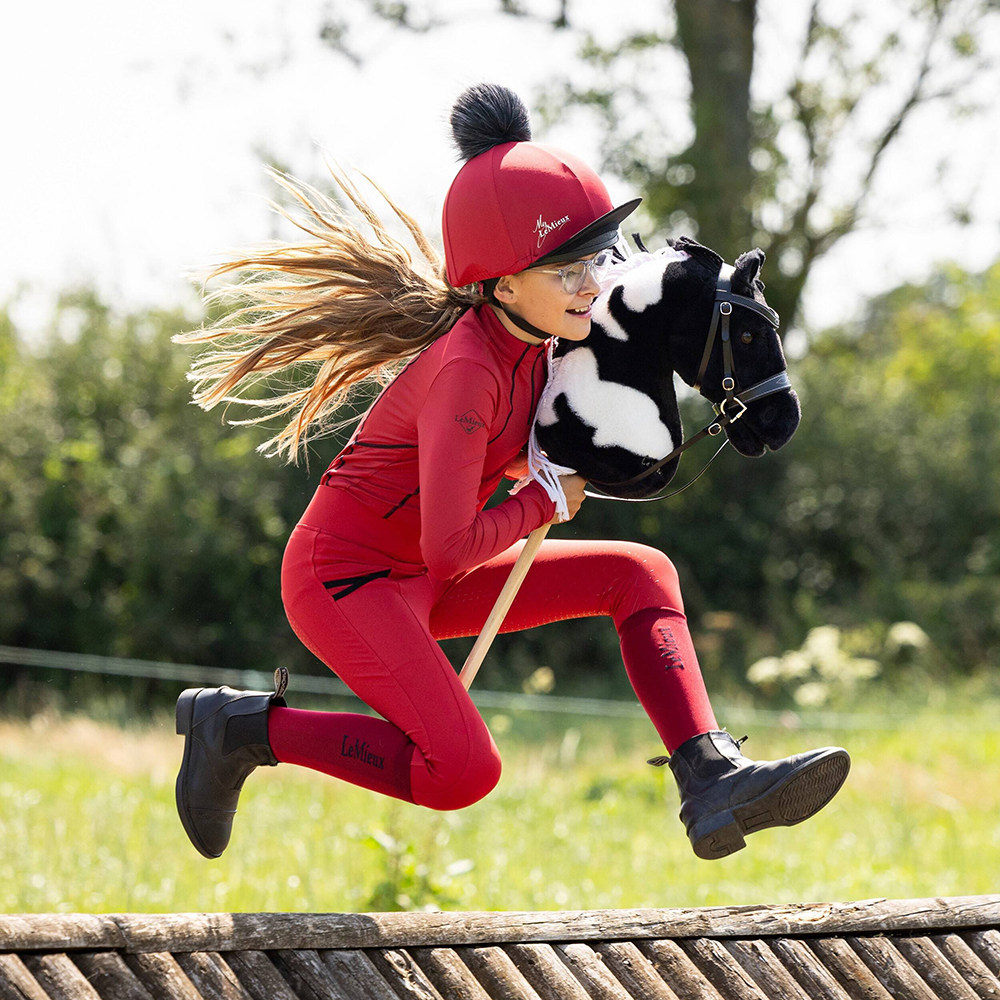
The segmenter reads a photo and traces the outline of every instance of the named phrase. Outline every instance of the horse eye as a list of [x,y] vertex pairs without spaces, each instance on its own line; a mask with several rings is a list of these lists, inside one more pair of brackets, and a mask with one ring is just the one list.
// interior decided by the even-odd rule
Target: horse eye
[[742,333],[741,338],[742,343],[746,344],[750,344],[753,339],[753,334],[747,330],[746,332]]

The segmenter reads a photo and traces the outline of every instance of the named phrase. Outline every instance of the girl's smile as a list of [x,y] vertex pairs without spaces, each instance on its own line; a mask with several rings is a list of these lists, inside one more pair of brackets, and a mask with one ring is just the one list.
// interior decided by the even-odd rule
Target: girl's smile
[[[552,336],[577,341],[585,339],[589,336],[593,302],[601,288],[588,269],[583,285],[577,292],[567,293],[558,274],[547,270],[529,269],[501,278],[494,292],[495,297],[522,318]],[[543,342],[517,327],[501,308],[491,306],[507,330],[518,339],[534,344]],[[580,260],[591,260],[598,254],[592,254]]]

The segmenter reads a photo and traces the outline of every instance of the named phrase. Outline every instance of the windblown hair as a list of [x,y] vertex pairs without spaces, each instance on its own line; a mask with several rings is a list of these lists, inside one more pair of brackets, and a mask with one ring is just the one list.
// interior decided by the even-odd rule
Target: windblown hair
[[[327,162],[335,181],[374,233],[371,240],[356,226],[346,209],[310,185],[270,166],[266,171],[304,205],[309,217],[299,221],[270,199],[267,204],[312,237],[315,242],[285,243],[273,240],[249,248],[245,255],[198,273],[206,305],[232,294],[248,303],[207,326],[172,338],[178,343],[210,343],[216,348],[196,356],[187,377],[195,383],[194,401],[207,411],[221,402],[237,402],[266,410],[261,416],[227,422],[246,425],[278,417],[288,418],[284,426],[257,450],[297,462],[310,440],[334,433],[358,418],[333,419],[357,386],[377,384],[384,387],[410,359],[449,330],[465,310],[487,301],[474,287],[454,288],[445,279],[443,262],[414,219],[400,209],[377,184],[364,174],[408,229],[425,260],[415,262],[409,250],[393,237],[350,180]],[[240,271],[241,279],[204,296],[206,283],[214,277]],[[280,387],[279,394],[261,398],[244,394],[261,382],[270,388],[274,380]]]

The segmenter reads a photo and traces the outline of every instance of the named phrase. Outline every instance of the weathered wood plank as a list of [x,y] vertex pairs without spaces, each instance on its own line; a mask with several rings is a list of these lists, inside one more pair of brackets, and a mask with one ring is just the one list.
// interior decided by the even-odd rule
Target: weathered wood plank
[[229,965],[221,955],[215,952],[191,952],[176,955],[178,962],[204,1000],[252,1000]]
[[601,956],[616,978],[632,996],[646,1000],[678,1000],[677,994],[671,989],[657,972],[653,965],[639,950],[633,942],[600,942],[595,945],[595,949]]
[[511,944],[505,949],[514,963],[542,1000],[590,1000],[587,992],[550,945],[541,943]]
[[958,973],[941,951],[928,937],[900,937],[894,941],[897,949],[938,996],[945,996],[952,1000],[978,1000],[977,994]]
[[508,954],[500,946],[458,947],[456,952],[487,992],[493,1000],[540,1000],[537,993],[514,963]]
[[1000,977],[1000,933],[995,929],[989,929],[984,931],[967,933],[964,938],[977,955],[986,965],[994,975]]
[[50,1000],[42,988],[17,954],[0,954],[0,1000]]
[[772,950],[803,989],[806,995],[813,1000],[851,1000],[850,996],[839,984],[833,976],[803,940],[780,938],[769,942]]
[[933,992],[888,938],[878,937],[858,937],[848,936],[844,939],[855,951],[893,997],[905,996],[909,1000],[938,1000]]
[[201,996],[174,957],[168,953],[142,953],[124,956],[124,960],[155,1000],[202,1000]]
[[811,1000],[801,988],[771,949],[766,941],[759,939],[725,941],[726,947],[764,994],[770,997],[780,997],[784,1000]]
[[602,956],[586,943],[580,942],[569,943],[556,945],[556,951],[594,1000],[631,1000],[630,995],[605,964]]
[[60,953],[24,956],[25,964],[48,996],[49,1000],[100,1000],[99,996],[83,974],[66,954]]
[[320,952],[321,958],[326,962],[331,974],[355,1000],[398,1000],[397,995],[365,953],[358,950],[333,951]]
[[149,992],[124,961],[121,955],[113,951],[81,952],[73,956],[75,963],[103,1000],[154,1000]]
[[410,948],[411,955],[440,993],[449,1000],[489,1000],[489,996],[476,978],[452,948]]
[[300,950],[280,950],[273,952],[270,956],[278,970],[291,987],[296,997],[302,1000],[353,1000],[330,981],[329,969],[316,950],[302,949]]
[[404,1000],[444,1000],[411,955],[405,949],[393,949],[379,950],[375,949],[367,952],[373,963],[393,985],[398,995]]
[[297,1000],[294,993],[265,953],[253,951],[234,951],[226,954],[226,960],[249,994],[256,1000]]
[[[197,945],[200,934],[222,939],[205,950],[260,949],[279,947],[320,948],[447,946],[517,942],[683,937],[745,937],[868,932],[986,927],[1000,924],[1000,895],[941,899],[893,900],[765,906],[713,907],[697,909],[438,913],[332,914],[195,914],[159,915],[158,920],[176,921],[177,927],[158,928],[152,918],[124,915],[116,919],[131,948],[145,949],[152,936],[182,931]],[[245,946],[231,943],[247,939]]]
[[678,996],[680,1000],[722,1000],[721,996],[712,984],[674,940],[657,940],[638,943],[638,947]]
[[833,937],[812,940],[808,943],[834,975],[853,1000],[893,1000],[891,995],[846,941],[840,938]]
[[933,936],[932,940],[956,969],[963,978],[982,1000],[1000,1000],[1000,981],[974,952],[960,935],[955,934]]
[[1000,896],[965,897],[675,909],[514,912],[334,914],[273,913],[112,915],[60,914],[0,915],[0,951],[86,949],[90,950],[165,951],[296,950],[449,946],[551,941],[654,939],[689,937],[749,937],[881,933],[986,928],[1000,925]]
[[681,947],[721,994],[728,1000],[770,1000],[748,973],[733,957],[722,942],[711,939],[691,939],[678,942]]
[[8,952],[29,950],[48,951],[63,951],[80,948],[93,949],[120,949],[127,945],[113,915],[69,914],[0,914],[0,951]]

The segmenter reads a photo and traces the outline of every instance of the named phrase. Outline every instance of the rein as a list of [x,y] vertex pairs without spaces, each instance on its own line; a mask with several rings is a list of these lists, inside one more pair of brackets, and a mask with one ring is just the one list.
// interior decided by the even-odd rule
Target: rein
[[[765,319],[777,334],[780,320],[776,311],[752,298],[734,293],[732,289],[733,266],[723,264],[717,281],[713,313],[699,370],[692,388],[703,395],[701,388],[720,328],[723,351],[723,374],[722,387],[726,397],[719,403],[712,405],[717,418],[645,471],[627,480],[615,483],[587,480],[599,486],[625,486],[640,482],[704,438],[717,436],[723,432],[724,428],[740,419],[747,410],[747,404],[792,387],[786,371],[782,371],[738,393],[730,330],[730,319],[734,305],[750,310]],[[698,480],[726,445],[727,438],[702,470],[685,486],[669,494],[642,498],[625,498],[584,491],[585,496],[630,502],[646,502],[668,498],[676,495]]]

